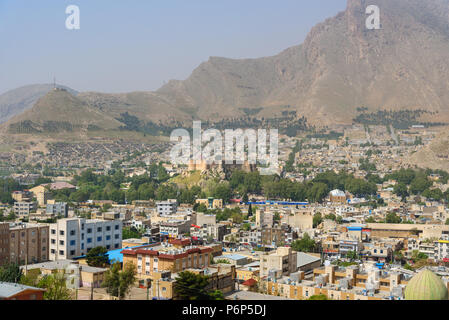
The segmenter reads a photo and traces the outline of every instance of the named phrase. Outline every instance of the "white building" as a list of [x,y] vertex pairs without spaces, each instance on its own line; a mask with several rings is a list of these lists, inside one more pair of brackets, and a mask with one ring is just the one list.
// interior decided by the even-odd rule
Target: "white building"
[[177,211],[177,204],[176,200],[167,200],[169,201],[165,201],[157,202],[157,210],[158,214],[162,215],[171,214],[175,214]]
[[84,255],[91,249],[100,246],[104,247],[109,250],[120,249],[122,244],[122,220],[88,220],[80,218],[59,219],[56,223],[50,225],[50,247],[49,260],[73,259],[72,258]]

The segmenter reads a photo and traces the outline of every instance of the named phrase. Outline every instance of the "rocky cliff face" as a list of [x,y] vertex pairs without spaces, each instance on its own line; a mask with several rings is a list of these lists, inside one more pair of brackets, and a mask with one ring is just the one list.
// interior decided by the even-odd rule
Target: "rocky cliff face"
[[[115,117],[122,112],[128,111],[142,118],[165,122],[176,121],[191,123],[192,119],[217,120],[242,117],[248,109],[260,109],[256,116],[265,118],[280,115],[288,106],[288,110],[296,110],[299,117],[304,116],[314,125],[347,124],[351,123],[359,106],[367,107],[370,112],[381,109],[399,110],[404,109],[424,109],[435,113],[429,121],[445,122],[449,121],[449,13],[449,2],[444,0],[377,0],[373,3],[362,0],[348,0],[346,10],[312,28],[303,44],[289,48],[275,56],[257,59],[238,60],[214,57],[203,63],[184,81],[171,81],[156,92],[134,93],[119,95],[92,93],[79,94],[79,98]],[[367,18],[366,7],[375,3],[380,9],[381,30],[367,30],[365,22]]]

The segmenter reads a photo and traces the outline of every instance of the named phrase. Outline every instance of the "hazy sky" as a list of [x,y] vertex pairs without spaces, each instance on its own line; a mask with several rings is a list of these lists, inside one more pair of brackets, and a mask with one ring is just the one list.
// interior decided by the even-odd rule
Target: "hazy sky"
[[[219,56],[231,58],[252,58],[274,55],[291,46],[302,43],[311,27],[345,9],[346,0],[75,0],[68,1],[61,0],[0,0],[0,93],[28,84],[41,83],[51,83],[55,75],[58,82],[80,91],[122,92],[157,89],[170,79],[185,79],[202,62],[207,61],[210,56]],[[73,4],[80,7],[80,30],[67,30],[65,26],[67,6]]]

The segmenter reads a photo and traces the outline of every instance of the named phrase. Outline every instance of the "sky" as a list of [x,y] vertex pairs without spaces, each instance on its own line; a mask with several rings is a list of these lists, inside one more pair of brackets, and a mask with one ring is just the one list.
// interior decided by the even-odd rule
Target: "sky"
[[[23,0],[0,0],[0,94],[24,85],[40,83],[52,83],[55,76],[58,83],[79,91],[96,91],[109,93],[156,90],[171,79],[185,80],[192,71],[211,56],[234,58],[253,58],[275,55],[287,48],[302,43],[313,26],[345,9],[347,0],[126,0],[41,0],[37,1]],[[80,30],[70,30],[66,29],[66,8],[70,5],[77,5],[80,10]]]

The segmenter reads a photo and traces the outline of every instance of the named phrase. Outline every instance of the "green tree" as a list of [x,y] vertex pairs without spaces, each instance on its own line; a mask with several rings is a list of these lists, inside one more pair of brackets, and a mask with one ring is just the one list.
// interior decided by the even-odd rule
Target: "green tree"
[[314,252],[316,248],[316,244],[314,240],[310,238],[310,236],[306,233],[305,233],[302,239],[294,241],[291,245],[293,250],[300,252]]
[[20,279],[22,275],[22,272],[18,264],[14,263],[9,263],[0,268],[0,282],[4,282],[15,283],[19,282]]
[[311,296],[308,300],[328,300],[328,297],[326,295],[322,294],[320,295],[315,295]]
[[125,240],[130,239],[141,238],[142,236],[141,232],[134,227],[124,227],[122,230],[122,239]]
[[321,213],[317,212],[319,213],[316,213],[313,217],[313,228],[315,228],[321,224],[322,222],[322,217]]
[[398,224],[401,223],[402,219],[393,212],[391,212],[386,215],[386,223]]
[[132,286],[136,280],[136,272],[134,264],[129,263],[125,265],[123,271],[121,269],[121,264],[118,262],[113,264],[111,268],[105,273],[105,278],[103,283],[103,287],[105,287],[108,294],[117,298],[123,300],[129,292]]
[[209,283],[208,277],[203,275],[197,274],[188,271],[184,271],[179,273],[176,279],[174,286],[175,295],[181,300],[214,300],[217,296],[215,292],[208,292],[207,287]]
[[350,258],[351,263],[352,262],[359,259],[359,256],[357,252],[353,251],[349,251],[346,256],[349,260]]
[[67,288],[66,283],[67,279],[64,273],[60,272],[44,276],[39,282],[37,287],[46,289],[43,296],[44,300],[72,300],[71,290]]
[[409,194],[407,186],[403,183],[399,183],[395,185],[394,188],[393,192],[398,196],[402,198],[402,200],[405,200],[408,195],[409,197]]
[[86,256],[87,264],[92,267],[99,267],[101,268],[107,265],[109,260],[107,253],[107,249],[104,247],[99,246],[94,248],[93,248],[88,252]]

